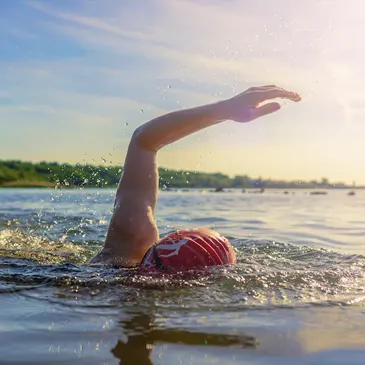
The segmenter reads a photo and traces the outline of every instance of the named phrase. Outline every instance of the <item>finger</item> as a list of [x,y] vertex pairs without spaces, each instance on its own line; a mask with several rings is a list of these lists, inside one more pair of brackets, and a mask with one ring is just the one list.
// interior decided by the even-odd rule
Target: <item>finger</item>
[[246,91],[253,92],[259,92],[264,91],[269,88],[279,88],[275,85],[263,85],[265,86],[261,86],[253,87],[250,88]]
[[284,89],[278,88],[271,88],[273,89],[266,90],[259,92],[254,93],[256,94],[255,96],[259,102],[263,102],[263,101],[272,99],[277,98],[283,98],[298,102],[298,101],[302,100],[301,99],[300,95],[294,92],[291,92]]
[[271,113],[278,111],[281,107],[279,103],[272,102],[255,108],[251,110],[251,114],[254,120],[255,119]]

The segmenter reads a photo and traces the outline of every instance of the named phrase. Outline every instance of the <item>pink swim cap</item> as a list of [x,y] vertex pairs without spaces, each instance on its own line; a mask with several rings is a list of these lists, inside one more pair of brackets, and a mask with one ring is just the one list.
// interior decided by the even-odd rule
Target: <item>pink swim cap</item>
[[200,269],[209,266],[232,264],[236,263],[236,256],[233,248],[228,240],[217,232],[207,229],[194,229],[190,230],[181,230],[168,235],[148,250],[141,262],[141,267],[159,269],[170,271],[178,271],[196,269]]

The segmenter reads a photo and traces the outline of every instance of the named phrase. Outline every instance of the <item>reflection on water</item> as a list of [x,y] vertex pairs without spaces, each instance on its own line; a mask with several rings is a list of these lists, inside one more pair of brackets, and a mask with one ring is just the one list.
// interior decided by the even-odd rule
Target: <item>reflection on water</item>
[[252,348],[256,347],[256,340],[254,337],[242,334],[238,335],[231,335],[197,332],[178,329],[164,328],[156,328],[153,316],[135,313],[128,319],[119,322],[127,341],[120,340],[112,350],[113,355],[120,360],[120,364],[127,365],[137,364],[146,365],[152,365],[153,363],[150,357],[152,351],[156,344],[177,344],[191,346],[202,346],[206,347],[213,346],[235,346],[239,348]]
[[[162,307],[156,301],[150,302],[155,304],[154,308],[141,307],[137,302],[127,310],[123,302],[123,294],[119,299],[119,305],[105,307],[88,305],[80,305],[83,299],[81,294],[79,306],[71,306],[53,302],[46,297],[52,298],[52,290],[42,291],[34,290],[33,295],[18,293],[1,295],[2,310],[1,316],[1,330],[3,335],[0,347],[3,363],[21,364],[28,363],[46,364],[55,363],[85,364],[177,364],[181,363],[202,364],[268,364],[276,363],[285,364],[323,364],[325,358],[330,364],[342,357],[342,364],[360,364],[364,357],[365,351],[357,355],[343,350],[365,348],[365,338],[364,327],[361,321],[363,309],[359,307],[336,307],[279,308],[239,311],[185,311],[179,312]],[[327,354],[324,358],[323,351]]]

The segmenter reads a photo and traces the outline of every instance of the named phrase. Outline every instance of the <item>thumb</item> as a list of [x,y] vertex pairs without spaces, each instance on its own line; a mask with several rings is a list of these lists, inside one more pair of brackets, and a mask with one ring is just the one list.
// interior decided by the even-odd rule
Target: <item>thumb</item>
[[279,103],[273,102],[272,103],[268,103],[259,107],[256,108],[251,111],[253,119],[255,119],[274,112],[278,111],[281,107]]

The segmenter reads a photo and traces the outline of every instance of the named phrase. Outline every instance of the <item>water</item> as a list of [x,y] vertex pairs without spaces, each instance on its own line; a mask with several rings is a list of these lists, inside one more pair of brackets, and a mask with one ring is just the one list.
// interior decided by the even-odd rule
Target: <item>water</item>
[[153,277],[138,275],[132,270],[89,267],[87,261],[103,243],[111,212],[114,190],[66,190],[0,189],[0,196],[0,354],[0,364],[45,364],[56,363],[81,364],[261,364],[362,364],[365,354],[365,270],[364,217],[365,191],[357,191],[356,196],[347,196],[347,191],[329,191],[327,195],[312,196],[306,191],[290,191],[288,195],[280,191],[268,191],[263,194],[237,192],[218,193],[200,191],[160,193],[156,218],[162,235],[180,228],[205,226],[217,230],[229,238],[236,249],[238,262],[234,267],[212,269],[209,275],[187,279],[183,277]]

